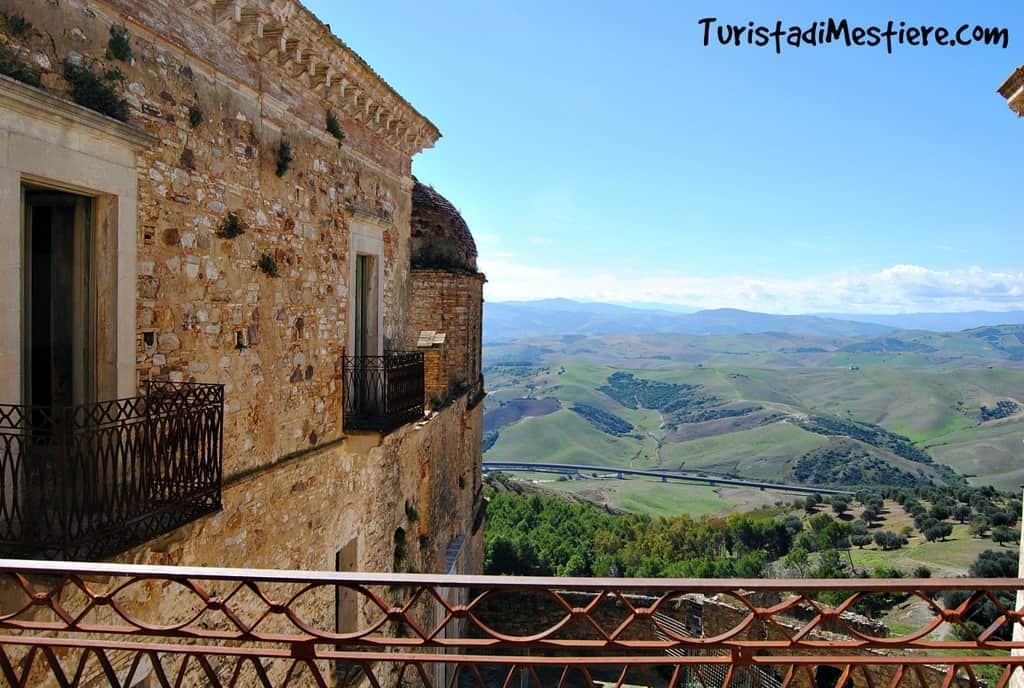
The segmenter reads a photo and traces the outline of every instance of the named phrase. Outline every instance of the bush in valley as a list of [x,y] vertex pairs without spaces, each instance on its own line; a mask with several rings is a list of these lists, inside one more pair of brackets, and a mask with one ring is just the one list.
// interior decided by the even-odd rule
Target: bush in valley
[[1017,412],[1019,408],[1018,404],[1011,400],[1000,400],[991,408],[985,405],[980,406],[980,419],[982,422],[1000,419],[1008,417]]
[[[968,570],[968,577],[979,578],[1016,578],[1018,571],[1018,555],[1017,548],[1002,550],[986,550],[980,553]],[[953,634],[962,639],[973,639],[972,635],[979,635],[1000,616],[1000,612],[989,598],[974,603],[963,619],[966,629],[959,625],[953,625]],[[969,591],[947,591],[942,594],[943,605],[948,609],[959,607],[973,594]],[[1007,590],[998,592],[996,596],[1003,609],[1015,609],[1015,592]],[[995,631],[994,638],[1008,640],[1012,631],[1012,624],[1005,623]]]
[[966,480],[949,467],[936,463],[928,453],[915,445],[909,438],[889,431],[875,424],[823,415],[812,415],[804,419],[794,420],[802,429],[826,436],[846,436],[872,446],[889,451],[905,459],[930,466],[948,483],[964,484]]
[[694,423],[703,422],[725,418],[744,416],[764,408],[759,405],[749,405],[735,408],[708,408],[676,414],[673,419],[681,423]]
[[585,404],[574,404],[571,409],[600,431],[617,436],[628,435],[634,428],[632,424],[618,416],[591,405]]
[[694,519],[686,515],[664,518],[632,514],[609,514],[590,504],[571,504],[554,498],[526,497],[502,491],[489,497],[485,535],[485,569],[486,573],[518,575],[661,577],[755,577],[762,575],[766,566],[789,552],[793,539],[792,531],[783,520],[754,514],[732,514],[727,517]]
[[914,487],[930,481],[922,477],[895,467],[881,458],[870,454],[855,443],[847,440],[834,440],[830,445],[812,450],[802,455],[796,462],[791,470],[791,477],[798,482],[813,485],[846,486],[891,486]]
[[804,430],[827,436],[845,435],[875,447],[887,449],[897,455],[912,461],[930,465],[934,463],[932,457],[914,445],[909,438],[889,431],[877,425],[859,421],[847,420],[832,416],[814,415],[796,421]]
[[599,390],[614,399],[623,406],[634,409],[641,408],[665,410],[670,406],[678,402],[680,398],[693,393],[699,388],[695,385],[669,383],[637,378],[632,373],[622,372],[617,372],[608,377],[608,385],[600,387]]

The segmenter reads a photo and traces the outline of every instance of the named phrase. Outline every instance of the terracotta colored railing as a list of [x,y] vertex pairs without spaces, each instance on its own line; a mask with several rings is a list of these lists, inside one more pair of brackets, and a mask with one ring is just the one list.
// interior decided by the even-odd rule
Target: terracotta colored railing
[[[374,574],[164,567],[0,560],[0,675],[11,685],[32,685],[50,675],[61,685],[132,685],[148,674],[150,685],[334,685],[521,686],[931,686],[1006,685],[1024,659],[1010,654],[1024,642],[1010,640],[1009,630],[1021,624],[1021,612],[1008,603],[1024,585],[1019,579],[749,580],[590,579]],[[895,594],[916,611],[917,627],[892,638],[878,622],[849,613],[879,595],[891,602]],[[967,591],[966,599],[947,610],[939,599],[942,591]],[[988,623],[983,629],[970,623],[983,609]]]

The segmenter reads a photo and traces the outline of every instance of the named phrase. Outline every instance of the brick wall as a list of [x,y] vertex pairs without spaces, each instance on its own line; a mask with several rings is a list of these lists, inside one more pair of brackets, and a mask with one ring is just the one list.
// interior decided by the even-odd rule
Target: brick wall
[[445,343],[426,351],[425,363],[428,369],[426,379],[426,392],[428,403],[433,400],[435,405],[457,392],[471,388],[479,382],[481,367],[482,304],[483,276],[432,269],[415,269],[410,272],[410,293],[408,327],[410,347],[414,347],[419,331],[431,330],[445,333]]

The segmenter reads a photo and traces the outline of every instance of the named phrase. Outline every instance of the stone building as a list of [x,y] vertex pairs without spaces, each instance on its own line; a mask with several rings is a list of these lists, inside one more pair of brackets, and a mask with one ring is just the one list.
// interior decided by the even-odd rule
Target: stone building
[[[450,203],[411,177],[411,158],[436,142],[441,133],[301,4],[292,0],[2,0],[0,30],[0,308],[7,325],[0,332],[0,545],[4,556],[96,559],[153,564],[376,571],[475,572],[482,566],[480,326],[482,287],[472,235]],[[356,614],[343,600],[312,596],[324,624],[350,628]],[[139,602],[170,610],[174,595],[158,595]]]
[[1009,106],[1019,116],[1024,117],[1024,65],[1016,69],[1014,73],[999,87],[998,91],[1000,95],[1006,99]]

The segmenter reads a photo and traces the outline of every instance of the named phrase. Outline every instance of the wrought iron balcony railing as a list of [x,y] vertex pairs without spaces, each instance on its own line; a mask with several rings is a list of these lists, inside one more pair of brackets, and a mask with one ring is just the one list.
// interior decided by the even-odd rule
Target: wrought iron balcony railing
[[109,557],[220,508],[222,471],[223,385],[148,383],[145,396],[67,407],[0,405],[0,556],[96,560]]
[[[870,687],[1005,686],[1024,664],[1024,641],[1010,639],[1022,613],[1011,601],[1024,584],[1020,579],[723,580],[698,579],[589,579],[336,573],[62,563],[0,560],[0,674],[13,686],[52,675],[60,685],[134,685],[148,673],[151,685],[270,686],[501,686],[560,687],[633,686],[691,688],[803,686]],[[875,599],[891,599],[898,594],[917,609],[894,638],[882,625],[848,612]],[[967,591],[962,601],[945,608],[941,591]],[[970,623],[985,616],[984,628]]]
[[344,430],[370,430],[380,432],[389,432],[405,424],[422,418],[424,414],[424,360],[422,352],[388,352],[381,356],[343,356],[344,403]]

